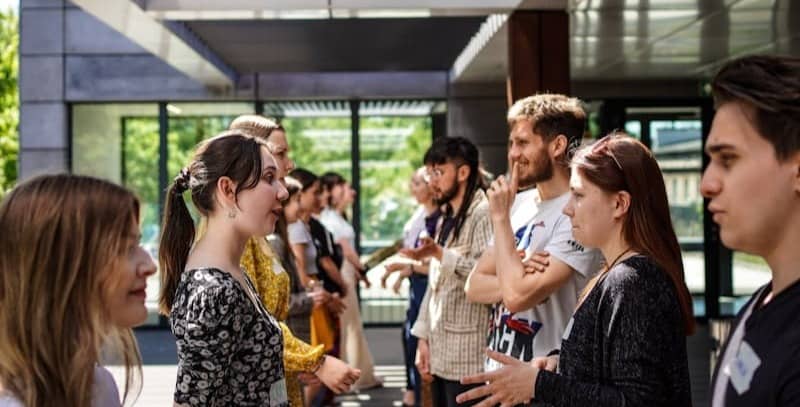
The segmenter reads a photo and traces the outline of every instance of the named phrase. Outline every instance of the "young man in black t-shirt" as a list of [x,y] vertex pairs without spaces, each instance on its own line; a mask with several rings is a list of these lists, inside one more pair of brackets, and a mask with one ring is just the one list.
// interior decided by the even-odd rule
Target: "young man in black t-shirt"
[[763,257],[771,269],[772,281],[757,291],[740,313],[721,354],[712,382],[712,407],[733,406],[800,406],[800,120],[800,58],[786,57],[753,56],[732,61],[723,67],[711,83],[717,110],[705,149],[711,160],[703,176],[701,191],[709,201],[709,209],[719,227],[722,241],[727,247]]

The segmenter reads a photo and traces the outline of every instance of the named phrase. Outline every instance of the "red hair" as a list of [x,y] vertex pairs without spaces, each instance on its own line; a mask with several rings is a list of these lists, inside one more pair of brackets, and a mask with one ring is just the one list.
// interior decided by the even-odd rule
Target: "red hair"
[[671,220],[666,190],[661,171],[651,151],[642,143],[624,133],[613,133],[578,151],[573,159],[572,168],[580,172],[583,177],[603,190],[609,192],[627,191],[631,197],[630,207],[622,225],[622,234],[631,249],[647,256],[654,260],[673,282],[683,316],[685,333],[689,335],[694,334],[695,326],[691,297],[686,285],[680,247]]

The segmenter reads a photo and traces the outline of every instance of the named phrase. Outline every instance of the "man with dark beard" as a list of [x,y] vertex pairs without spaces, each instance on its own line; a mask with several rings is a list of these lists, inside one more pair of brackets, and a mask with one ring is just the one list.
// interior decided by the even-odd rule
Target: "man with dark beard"
[[417,319],[411,333],[418,338],[416,365],[423,379],[430,382],[435,406],[456,406],[456,395],[473,387],[459,384],[462,376],[483,371],[483,352],[485,345],[485,325],[489,309],[486,305],[467,302],[464,290],[466,279],[491,237],[491,224],[488,212],[488,205],[479,168],[479,156],[477,148],[466,138],[445,138],[436,139],[424,159],[428,171],[429,185],[437,202],[445,207],[434,238],[427,237],[419,248],[402,251],[415,259],[429,259],[429,279]]
[[[493,305],[491,324],[488,341],[490,349],[523,361],[530,361],[535,357],[547,356],[551,350],[559,348],[561,338],[576,306],[578,295],[590,277],[599,269],[601,257],[597,251],[584,249],[573,240],[570,219],[561,212],[569,199],[569,152],[580,143],[587,118],[579,100],[556,94],[541,94],[522,99],[510,107],[507,118],[510,128],[508,159],[511,169],[509,178],[499,177],[489,189],[491,219],[495,234],[494,246],[485,251],[469,278],[466,286],[467,298],[474,302]],[[486,359],[485,370],[490,371],[500,367],[493,359]],[[504,184],[510,185],[510,196],[493,192]],[[529,261],[537,252],[545,259],[539,263]],[[519,192],[517,185],[531,186],[535,184],[537,188]]]

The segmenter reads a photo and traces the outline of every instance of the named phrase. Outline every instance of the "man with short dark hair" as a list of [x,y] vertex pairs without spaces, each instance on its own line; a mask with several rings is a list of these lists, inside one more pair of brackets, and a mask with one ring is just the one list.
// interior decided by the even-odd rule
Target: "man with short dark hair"
[[417,319],[411,333],[419,338],[416,364],[422,377],[433,381],[431,387],[435,406],[456,406],[456,395],[475,386],[459,384],[461,377],[482,371],[485,330],[488,309],[485,305],[470,303],[465,297],[464,286],[467,276],[484,250],[492,232],[488,212],[488,205],[479,168],[479,156],[477,148],[467,139],[460,137],[452,138],[446,137],[435,140],[424,159],[428,172],[429,185],[438,204],[446,206],[434,239],[427,238],[420,248],[403,251],[416,259],[430,258],[428,283]]
[[705,149],[711,160],[702,177],[701,192],[709,201],[709,209],[719,227],[722,241],[727,247],[763,257],[771,268],[772,280],[756,292],[740,312],[723,349],[712,380],[712,407],[732,406],[800,406],[800,120],[800,57],[751,56],[729,62],[721,69],[712,82],[712,89],[717,109]]

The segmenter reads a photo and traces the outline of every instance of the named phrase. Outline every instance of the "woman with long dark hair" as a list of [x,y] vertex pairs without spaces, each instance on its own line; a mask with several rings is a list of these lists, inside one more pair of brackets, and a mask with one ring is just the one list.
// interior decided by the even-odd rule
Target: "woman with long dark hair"
[[[172,331],[176,338],[178,357],[178,368],[174,403],[184,405],[224,406],[237,404],[288,406],[283,359],[283,336],[278,322],[263,306],[253,283],[240,265],[247,240],[254,236],[265,236],[271,233],[281,212],[281,202],[288,194],[280,181],[278,168],[264,141],[239,131],[229,131],[203,142],[197,149],[190,163],[178,174],[167,193],[159,255],[162,288],[160,298],[161,311],[169,316]],[[205,234],[194,243],[195,227],[182,195],[189,190],[195,207],[208,220]]]
[[[561,348],[546,358],[538,358],[528,364],[491,351],[489,356],[507,366],[493,372],[463,378],[466,383],[488,383],[459,396],[461,401],[489,395],[479,406],[510,405],[537,401],[556,406],[691,406],[691,397],[685,336],[694,333],[694,321],[690,295],[685,283],[680,248],[672,226],[663,178],[652,152],[639,141],[621,134],[612,134],[580,150],[573,159],[570,186],[573,195],[563,212],[571,218],[576,245],[601,249],[607,265],[587,286],[564,333]],[[489,195],[509,193],[505,184]]]
[[[279,250],[274,250],[266,236],[253,236],[247,241],[241,262],[245,271],[253,281],[262,303],[268,312],[279,320],[284,340],[284,366],[287,376],[287,391],[290,404],[299,406],[304,404],[302,390],[298,378],[303,378],[304,383],[316,385],[320,380],[337,393],[345,391],[356,378],[358,373],[338,359],[326,357],[322,348],[310,346],[307,342],[297,337],[295,332],[286,325],[287,318],[294,313],[305,313],[305,331],[309,331],[308,321],[313,304],[328,302],[329,295],[321,291],[307,292],[301,283],[296,265],[301,259],[291,256],[287,246],[288,234],[285,210],[278,219],[271,241],[277,244]],[[275,160],[279,178],[283,183],[288,172],[294,169],[294,164],[289,156],[290,149],[284,128],[276,122],[259,115],[242,115],[232,121],[229,129],[243,131],[264,141]],[[302,302],[310,302],[308,309],[303,312]],[[280,257],[288,257],[286,262],[282,262]]]

